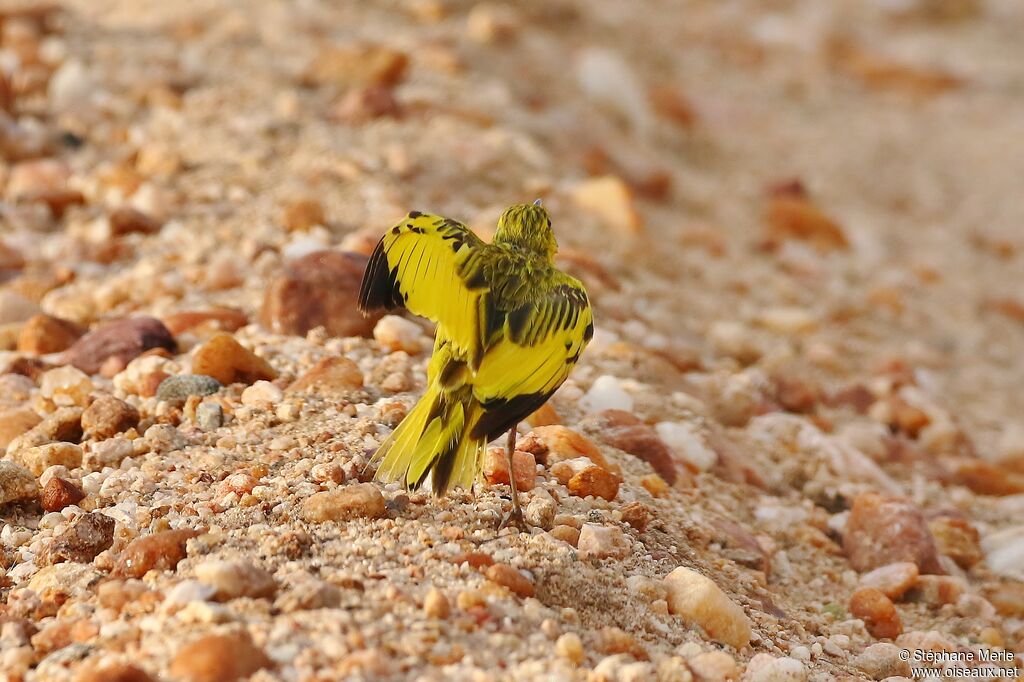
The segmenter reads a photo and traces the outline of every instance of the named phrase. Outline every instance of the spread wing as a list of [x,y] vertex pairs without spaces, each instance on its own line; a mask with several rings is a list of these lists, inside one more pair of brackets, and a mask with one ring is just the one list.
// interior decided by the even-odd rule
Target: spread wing
[[479,335],[479,299],[488,290],[482,267],[482,251],[486,244],[462,224],[454,220],[413,211],[383,236],[371,256],[363,277],[359,297],[359,309],[364,312],[380,309],[392,310],[401,307],[437,323],[458,354],[478,361],[482,351]]
[[474,395],[485,411],[474,429],[472,436],[494,438],[540,407],[566,379],[593,334],[593,317],[586,291],[579,281],[563,273],[557,273],[555,282],[547,294],[532,302],[504,313],[498,311],[485,299],[483,314],[488,318],[486,327],[494,331],[486,344],[487,348],[473,381]]

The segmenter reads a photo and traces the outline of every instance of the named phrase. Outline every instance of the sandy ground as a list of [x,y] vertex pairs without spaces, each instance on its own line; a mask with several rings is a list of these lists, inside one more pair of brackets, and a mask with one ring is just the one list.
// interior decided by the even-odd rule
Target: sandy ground
[[[1011,0],[586,2],[341,2],[68,0],[44,15],[27,2],[4,3],[0,71],[6,74],[0,227],[3,434],[11,467],[0,480],[0,679],[14,680],[680,680],[869,679],[911,675],[897,651],[1024,651],[1024,204],[1016,200],[1024,170],[1024,9]],[[390,319],[364,327],[352,304],[352,276],[331,279],[326,313],[273,285],[321,268],[303,256],[324,249],[360,251],[411,208],[459,218],[487,237],[502,207],[541,196],[550,210],[562,249],[559,263],[588,285],[598,331],[575,373],[552,400],[557,426],[533,435],[537,486],[522,496],[536,522],[531,532],[495,531],[508,487],[486,483],[441,499],[358,481],[370,453],[422,391],[431,329]],[[164,321],[176,344],[161,352],[83,350],[78,335],[143,313]],[[218,392],[182,403],[154,390],[164,376],[227,372]],[[556,469],[566,458],[616,481],[613,500],[588,494]],[[856,594],[870,568],[898,562],[913,575],[886,596]],[[107,434],[89,424],[103,395],[137,410]],[[73,408],[71,432],[23,443],[35,421]],[[60,512],[36,492],[57,478],[86,494]],[[73,530],[98,514],[116,521],[112,537],[90,544]],[[232,308],[220,321],[185,324],[179,312]],[[712,590],[664,577],[680,566],[712,580]],[[870,492],[901,499],[872,516]],[[219,328],[242,343],[212,354]],[[294,380],[335,368],[316,390]],[[298,331],[281,320],[296,309],[311,323]],[[37,451],[49,441],[74,443],[75,449]],[[132,542],[160,535],[148,554]]]

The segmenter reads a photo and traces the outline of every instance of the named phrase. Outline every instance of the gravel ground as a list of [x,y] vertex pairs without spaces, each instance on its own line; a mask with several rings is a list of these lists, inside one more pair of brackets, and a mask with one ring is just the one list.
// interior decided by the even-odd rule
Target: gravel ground
[[[0,4],[0,472],[0,681],[586,680],[590,682],[881,679],[913,675],[900,651],[976,659],[992,651],[1014,669],[1024,650],[1024,205],[1015,199],[1024,170],[1024,8],[1012,0],[712,1],[529,0],[511,4],[452,1],[74,0],[56,4],[11,0]],[[488,237],[503,206],[543,197],[562,247],[558,263],[588,285],[598,330],[572,377],[522,431],[516,471],[531,531],[494,530],[508,504],[508,469],[489,456],[481,484],[440,499],[370,482],[367,459],[422,392],[432,329],[414,318],[363,319],[354,309],[360,274],[377,237],[412,208],[455,217]]]

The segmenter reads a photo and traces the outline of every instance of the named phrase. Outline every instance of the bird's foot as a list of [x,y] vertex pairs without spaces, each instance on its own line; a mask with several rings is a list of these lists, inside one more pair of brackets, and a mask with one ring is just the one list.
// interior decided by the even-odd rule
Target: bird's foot
[[514,525],[522,531],[528,531],[529,527],[524,518],[521,507],[516,505],[501,520],[497,528],[499,531],[509,526]]

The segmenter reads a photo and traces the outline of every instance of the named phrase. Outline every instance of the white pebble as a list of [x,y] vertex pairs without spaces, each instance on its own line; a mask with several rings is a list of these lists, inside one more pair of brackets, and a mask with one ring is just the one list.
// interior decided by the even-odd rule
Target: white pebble
[[602,375],[595,380],[591,388],[580,400],[580,405],[586,412],[595,413],[611,409],[615,409],[627,411],[633,411],[634,401],[631,395],[624,390],[619,379],[609,375]]
[[701,471],[708,471],[717,461],[718,455],[704,443],[703,439],[697,431],[690,425],[684,422],[659,422],[655,427],[657,434],[676,454]]

